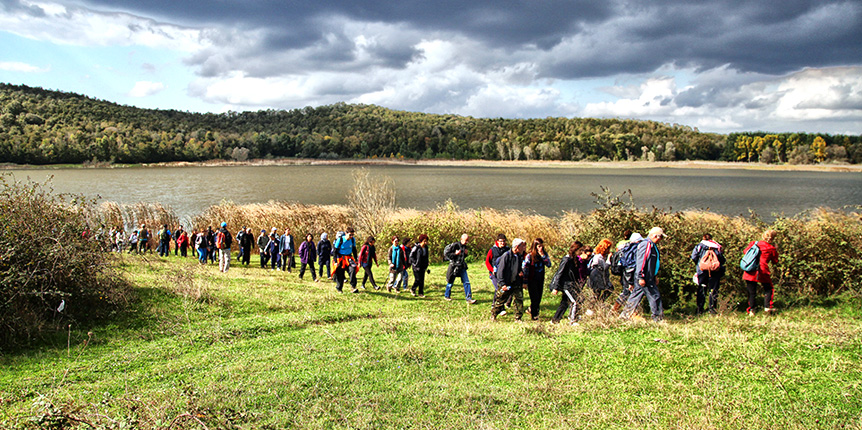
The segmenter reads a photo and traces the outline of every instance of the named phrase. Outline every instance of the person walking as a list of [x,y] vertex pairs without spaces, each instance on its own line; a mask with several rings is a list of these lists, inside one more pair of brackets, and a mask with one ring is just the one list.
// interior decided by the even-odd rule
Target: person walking
[[209,253],[209,246],[208,241],[207,232],[202,229],[195,235],[195,248],[197,251],[200,264],[206,264]]
[[138,230],[134,230],[130,236],[129,237],[129,248],[128,252],[130,255],[133,251],[137,254],[139,253],[138,244],[139,233]]
[[610,296],[613,290],[613,286],[610,279],[610,262],[608,258],[613,243],[608,239],[603,239],[596,247],[592,256],[588,264],[590,286],[598,303],[604,303]]
[[122,227],[119,227],[116,232],[114,238],[115,242],[115,246],[118,253],[122,253],[124,249],[126,238],[125,233]]
[[693,248],[691,255],[691,260],[696,264],[696,271],[695,280],[698,287],[696,299],[697,315],[702,315],[708,298],[708,312],[712,315],[717,314],[717,304],[719,285],[721,278],[725,275],[726,265],[726,260],[723,254],[721,245],[716,241],[712,240],[711,234],[707,233],[702,236],[702,241]]
[[187,257],[188,253],[188,248],[190,243],[190,239],[188,233],[183,229],[178,237],[176,244],[182,257]]
[[758,247],[760,252],[759,255],[758,263],[753,271],[744,272],[743,276],[748,292],[749,299],[747,312],[751,316],[755,315],[757,288],[758,283],[762,284],[764,295],[764,313],[773,313],[775,310],[773,305],[774,291],[769,263],[778,264],[779,254],[773,243],[778,233],[774,230],[767,230],[762,235],[762,241],[753,241],[749,243],[745,250],[745,254],[753,247]]
[[532,243],[529,251],[524,258],[523,263],[523,273],[527,284],[527,288],[530,300],[530,306],[528,309],[532,320],[538,320],[544,286],[545,276],[545,268],[551,266],[550,258],[544,248],[544,243],[542,238],[536,238]]
[[370,279],[372,287],[376,290],[379,290],[380,288],[374,279],[372,268],[372,262],[379,267],[379,265],[376,254],[376,246],[375,248],[376,239],[372,236],[368,236],[360,250],[358,259],[359,265],[363,268],[364,272],[362,283],[362,289],[366,290],[366,284]]
[[496,266],[496,262],[499,257],[510,249],[507,245],[507,239],[504,233],[499,233],[493,246],[489,250],[486,255],[485,261],[485,265],[489,273],[489,278],[494,286],[495,294],[496,296],[497,288],[497,280],[495,274]]
[[251,228],[246,228],[246,229],[239,242],[240,248],[240,263],[246,266],[250,265],[250,260],[251,250],[255,239]]
[[398,287],[401,282],[401,278],[406,267],[406,257],[403,249],[397,236],[394,236],[391,241],[391,245],[388,251],[387,260],[389,267],[389,272],[386,287],[390,293],[395,287],[395,293],[400,293]]
[[635,286],[620,316],[621,319],[628,320],[646,294],[649,303],[653,321],[658,322],[663,322],[663,307],[658,285],[658,272],[660,268],[660,253],[657,244],[666,237],[662,228],[654,227],[649,231],[647,239],[639,243],[636,252]]
[[401,253],[404,259],[404,265],[400,275],[400,282],[396,283],[396,291],[408,291],[409,285],[409,275],[410,269],[409,258],[409,254],[412,248],[412,239],[409,237],[403,237],[401,243]]
[[460,277],[464,288],[465,295],[465,299],[468,304],[475,304],[476,300],[473,299],[467,268],[466,258],[469,252],[467,244],[470,238],[469,234],[465,233],[461,236],[460,241],[451,243],[444,248],[444,257],[449,263],[447,270],[446,281],[447,282],[444,297],[446,300],[451,301],[451,290],[455,279]]
[[423,233],[418,236],[415,244],[411,250],[409,256],[409,261],[414,277],[414,282],[410,292],[414,296],[425,297],[424,292],[425,275],[431,271],[427,270],[429,266],[428,235]]
[[281,269],[288,272],[292,272],[292,270],[295,266],[294,253],[295,255],[295,244],[290,228],[285,228],[284,233],[279,240],[280,244],[281,265]]
[[169,250],[171,237],[171,233],[168,227],[165,223],[162,228],[158,231],[156,236],[158,241],[157,252],[160,257],[167,257],[169,254]]
[[173,232],[172,238],[174,245],[175,256],[179,255],[180,249],[180,245],[179,240],[181,235],[185,232],[182,225],[179,225],[177,229]]
[[357,252],[355,244],[355,232],[352,227],[348,227],[344,235],[336,239],[333,249],[333,257],[335,261],[335,267],[333,274],[336,281],[336,288],[338,292],[342,292],[344,283],[349,280],[353,293],[358,293],[356,274],[357,265],[356,261],[357,257]]
[[280,258],[280,245],[278,236],[274,227],[273,230],[270,234],[268,240],[265,250],[266,250],[267,257],[271,265],[271,270],[274,271],[279,270],[278,266]]
[[146,228],[145,224],[141,224],[141,226],[138,232],[138,247],[141,253],[145,253],[149,251],[151,252],[149,245],[150,233],[148,229]]
[[552,319],[552,323],[557,324],[563,318],[567,311],[569,311],[569,320],[571,325],[577,325],[582,301],[582,288],[586,278],[580,269],[581,261],[586,254],[585,248],[581,242],[575,241],[570,247],[567,253],[560,262],[557,270],[549,285],[549,289],[553,295],[561,294],[561,301]]
[[300,246],[299,251],[301,266],[299,274],[299,279],[302,280],[304,274],[307,266],[309,267],[313,281],[317,283],[317,277],[314,265],[314,262],[317,257],[317,253],[312,234],[308,233]]
[[259,236],[257,238],[257,244],[259,252],[260,258],[260,267],[264,269],[267,265],[269,258],[266,248],[269,242],[269,238],[267,234],[265,229],[261,229]]
[[[325,273],[327,278],[331,280],[331,265],[330,261],[332,249],[332,243],[328,240],[328,236],[325,232],[320,235],[320,240],[317,245],[319,270],[319,276],[322,280]],[[324,274],[324,265],[327,268]]]
[[222,222],[220,228],[216,234],[215,244],[218,250],[219,266],[219,271],[225,273],[230,269],[231,249],[233,239],[227,228],[227,222]]
[[612,313],[620,312],[627,302],[630,295],[634,288],[635,283],[634,276],[637,245],[645,239],[638,233],[632,233],[628,239],[617,244],[617,248],[621,255],[619,259],[622,267],[622,273],[620,276],[621,286],[621,290],[612,309]]
[[498,315],[502,313],[511,296],[512,307],[515,309],[515,321],[521,321],[523,314],[523,284],[525,275],[523,270],[524,264],[524,255],[526,248],[526,243],[521,239],[515,238],[512,243],[512,248],[497,259],[495,274],[496,273],[498,289],[495,296],[491,312],[491,320],[496,321]]

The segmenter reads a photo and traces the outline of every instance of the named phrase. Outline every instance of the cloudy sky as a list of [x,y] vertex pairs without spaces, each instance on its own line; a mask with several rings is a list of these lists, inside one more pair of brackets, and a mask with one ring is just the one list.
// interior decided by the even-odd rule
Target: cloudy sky
[[401,110],[489,117],[528,118],[553,116],[635,118],[682,124],[713,132],[748,131],[862,133],[862,0],[659,0],[655,1],[593,0],[439,0],[435,1],[161,0],[0,0],[0,81],[78,93],[127,105],[209,112],[299,108],[340,102],[374,104]]

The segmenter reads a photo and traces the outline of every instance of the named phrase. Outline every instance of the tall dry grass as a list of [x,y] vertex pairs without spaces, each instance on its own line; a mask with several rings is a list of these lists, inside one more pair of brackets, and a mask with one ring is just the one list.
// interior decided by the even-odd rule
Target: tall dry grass
[[198,229],[210,226],[216,227],[223,222],[227,223],[229,231],[233,232],[242,227],[250,227],[256,235],[261,229],[269,231],[274,226],[281,232],[288,227],[292,229],[294,236],[310,233],[316,237],[325,231],[331,235],[336,231],[342,231],[353,224],[349,208],[337,205],[329,205],[321,206],[282,202],[270,201],[268,203],[240,205],[229,202],[211,206],[201,214],[192,218],[192,228]]
[[150,228],[158,226],[167,225],[172,229],[179,224],[179,218],[171,207],[165,206],[160,203],[151,203],[141,202],[133,204],[121,204],[114,202],[104,202],[91,212],[90,217],[95,225],[100,225],[107,228],[121,226],[127,231],[135,230],[143,223]]

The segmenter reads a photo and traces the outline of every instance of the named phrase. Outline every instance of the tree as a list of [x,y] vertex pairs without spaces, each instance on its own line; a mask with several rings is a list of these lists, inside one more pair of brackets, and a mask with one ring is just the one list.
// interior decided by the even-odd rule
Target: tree
[[825,148],[826,150],[826,144],[825,140],[821,137],[817,136],[811,145],[811,152],[815,160],[819,163],[825,159],[826,155]]
[[353,171],[354,185],[348,195],[348,204],[351,210],[357,230],[362,233],[375,236],[382,231],[395,208],[396,196],[393,179],[384,175],[378,176],[372,175],[367,168],[361,168]]

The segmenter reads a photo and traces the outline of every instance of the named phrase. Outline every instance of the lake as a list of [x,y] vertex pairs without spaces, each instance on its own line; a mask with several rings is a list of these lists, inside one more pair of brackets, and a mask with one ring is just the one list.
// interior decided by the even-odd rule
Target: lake
[[[702,168],[520,167],[433,166],[417,165],[368,165],[372,174],[387,175],[394,180],[398,206],[421,209],[433,208],[449,199],[462,208],[516,209],[551,216],[570,210],[587,212],[597,207],[591,193],[600,193],[603,185],[616,194],[631,189],[635,206],[678,210],[703,209],[727,215],[748,215],[750,208],[769,221],[776,214],[794,215],[809,209],[820,207],[840,208],[862,204],[862,174],[855,172],[778,171]],[[17,179],[31,178],[40,182],[53,175],[53,187],[57,192],[83,194],[121,203],[160,202],[173,208],[183,220],[225,200],[239,204],[265,202],[270,200],[291,201],[309,204],[346,204],[348,191],[353,187],[352,172],[357,166],[341,165],[295,165],[271,166],[233,166],[149,167],[89,169],[10,170]]]

